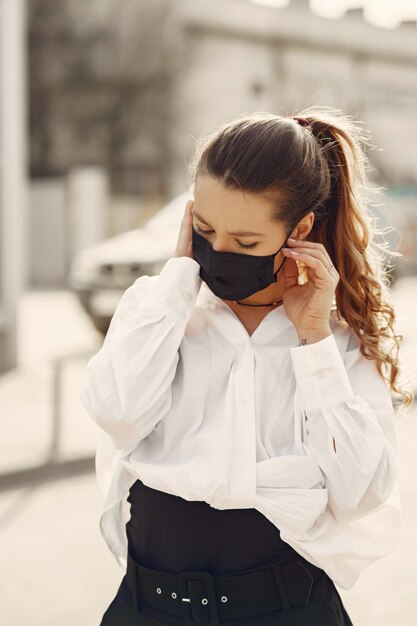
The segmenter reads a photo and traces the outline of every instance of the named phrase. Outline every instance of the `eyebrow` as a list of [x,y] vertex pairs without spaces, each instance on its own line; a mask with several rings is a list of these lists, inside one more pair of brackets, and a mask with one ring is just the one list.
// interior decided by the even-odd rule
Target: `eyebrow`
[[[241,236],[260,236],[264,237],[265,235],[266,234],[249,231],[236,231],[234,232],[226,231],[228,235]],[[197,211],[193,210],[193,213],[197,219],[206,225],[210,227],[212,226],[202,218],[197,212]]]

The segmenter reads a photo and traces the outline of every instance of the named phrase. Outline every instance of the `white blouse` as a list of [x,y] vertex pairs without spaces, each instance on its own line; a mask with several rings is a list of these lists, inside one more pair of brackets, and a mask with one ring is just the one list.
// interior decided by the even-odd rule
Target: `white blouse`
[[402,513],[397,481],[399,455],[395,415],[389,388],[377,371],[375,363],[359,353],[359,340],[351,328],[330,318],[331,335],[315,343],[298,346],[298,333],[281,306],[268,312],[251,336],[235,313],[200,279],[198,262],[188,257],[170,257],[158,276],[140,276],[122,295],[101,348],[88,361],[80,398],[91,419],[100,427],[96,456],[96,475],[104,500],[99,529],[120,566],[126,568],[127,544],[125,525],[131,515],[126,498],[130,487],[138,477],[149,487],[187,499],[205,501],[216,509],[256,508],[281,531],[281,538],[311,563],[325,570],[332,580],[344,589],[352,588],[363,569],[392,550],[401,536]]

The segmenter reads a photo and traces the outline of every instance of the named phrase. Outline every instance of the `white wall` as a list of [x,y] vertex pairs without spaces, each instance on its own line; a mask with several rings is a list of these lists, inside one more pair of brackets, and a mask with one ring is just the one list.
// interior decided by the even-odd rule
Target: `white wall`
[[30,181],[30,250],[29,277],[31,287],[50,287],[61,286],[65,283],[66,269],[66,251],[67,247],[66,238],[65,201],[65,179],[61,178]]
[[0,219],[1,223],[0,234],[0,372],[5,371],[16,365],[17,353],[17,329],[16,324],[18,299],[27,284],[28,250],[26,168],[26,143],[27,139],[26,118],[26,85],[25,81],[26,35],[26,8],[24,0],[0,0]]

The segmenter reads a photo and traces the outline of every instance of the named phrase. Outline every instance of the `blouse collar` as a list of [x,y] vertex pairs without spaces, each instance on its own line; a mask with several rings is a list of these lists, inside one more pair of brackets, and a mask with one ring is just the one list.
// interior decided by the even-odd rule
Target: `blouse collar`
[[201,287],[197,298],[196,305],[211,312],[215,321],[223,332],[229,341],[240,344],[250,342],[253,344],[262,345],[268,344],[272,339],[291,327],[292,323],[287,316],[283,304],[268,312],[262,320],[254,332],[250,335],[238,317],[230,307],[219,297],[213,293],[204,281],[201,281]]

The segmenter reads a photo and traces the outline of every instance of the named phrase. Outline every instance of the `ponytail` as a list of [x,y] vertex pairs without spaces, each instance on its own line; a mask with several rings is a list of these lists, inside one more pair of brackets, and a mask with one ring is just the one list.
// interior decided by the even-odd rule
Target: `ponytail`
[[382,250],[387,248],[375,238],[383,233],[375,225],[375,219],[368,210],[366,196],[368,188],[366,150],[371,145],[368,136],[359,125],[346,115],[337,116],[335,110],[329,114],[321,108],[315,107],[312,113],[310,108],[300,114],[308,120],[311,132],[321,147],[321,153],[327,164],[331,183],[329,196],[323,205],[309,235],[310,240],[322,243],[328,252],[341,278],[336,288],[334,313],[339,322],[350,325],[361,340],[360,352],[367,358],[375,360],[379,373],[384,376],[383,367],[388,373],[388,383],[391,389],[402,396],[404,406],[410,406],[414,399],[413,391],[399,388],[397,381],[400,371],[398,352],[403,335],[395,333],[394,326],[396,315],[390,297],[388,272],[392,265],[387,265]]

